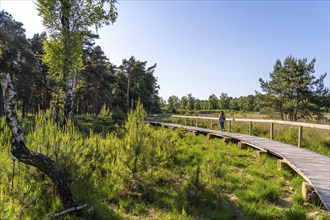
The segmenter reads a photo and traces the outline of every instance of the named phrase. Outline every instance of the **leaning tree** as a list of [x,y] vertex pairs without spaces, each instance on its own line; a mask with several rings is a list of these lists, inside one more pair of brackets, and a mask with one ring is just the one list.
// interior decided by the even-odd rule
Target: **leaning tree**
[[35,167],[48,176],[54,185],[57,194],[60,198],[64,207],[66,208],[75,207],[73,210],[77,209],[77,203],[74,199],[69,187],[67,177],[65,171],[50,158],[44,155],[29,150],[26,146],[24,140],[24,134],[21,126],[17,119],[16,106],[17,93],[13,85],[11,76],[17,73],[21,68],[17,68],[17,64],[21,62],[24,57],[22,55],[26,47],[27,41],[25,37],[25,31],[22,27],[22,23],[15,21],[10,14],[3,11],[0,14],[0,88],[1,86],[0,93],[0,109],[4,111],[6,118],[6,122],[10,129],[12,134],[11,149],[11,153],[18,161]]
[[16,102],[17,94],[12,83],[12,81],[9,74],[0,73],[0,81],[2,89],[4,100],[4,106],[6,118],[7,125],[9,126],[12,133],[11,150],[12,155],[16,158],[21,162],[35,167],[47,175],[51,180],[55,187],[56,192],[59,196],[64,207],[66,208],[73,207],[77,206],[77,205],[69,188],[68,183],[67,177],[65,171],[59,166],[50,158],[42,154],[30,151],[26,146],[24,140],[24,134],[21,126],[17,119],[16,108]]

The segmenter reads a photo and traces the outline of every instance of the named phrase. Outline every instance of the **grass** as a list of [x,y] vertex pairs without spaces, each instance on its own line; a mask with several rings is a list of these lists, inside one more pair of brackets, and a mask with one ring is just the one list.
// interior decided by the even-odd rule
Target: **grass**
[[[315,212],[321,218],[327,219],[329,214],[317,206],[305,203],[300,193],[303,179],[287,170],[277,171],[277,159],[263,154],[260,158],[255,158],[255,151],[249,148],[240,151],[234,143],[225,144],[221,139],[214,138],[209,140],[203,135],[194,136],[194,134],[180,129],[174,131],[160,127],[155,128],[145,123],[143,119],[144,114],[141,109],[129,116],[126,124],[115,131],[109,132],[112,122],[103,124],[99,132],[92,130],[96,124],[93,118],[79,118],[79,128],[57,126],[47,115],[39,114],[32,126],[29,122],[30,130],[25,139],[27,145],[30,149],[50,156],[67,171],[72,191],[79,203],[94,206],[90,212],[85,211],[75,216],[64,216],[65,219],[236,219],[308,219]],[[0,150],[0,219],[45,219],[48,214],[62,211],[61,205],[48,178],[30,166],[15,162],[15,172],[12,171],[14,163],[9,157],[10,133],[3,118],[0,122],[0,140],[3,144]],[[284,207],[279,201],[284,198],[289,198],[290,204]]]
[[[185,144],[190,146],[184,149],[183,157],[187,163],[196,167],[199,163],[200,168],[199,172],[201,177],[199,181],[202,186],[215,193],[216,197],[218,198],[224,195],[234,194],[236,198],[236,203],[228,206],[238,205],[243,216],[249,219],[257,219],[282,218],[283,208],[275,204],[279,199],[288,194],[292,186],[291,181],[295,182],[299,178],[300,184],[293,195],[300,194],[302,179],[286,170],[279,172],[276,167],[276,159],[271,157],[263,156],[259,159],[254,157],[254,151],[249,149],[247,150],[238,150],[234,144],[225,145],[218,139],[205,140],[205,136],[200,136]],[[294,205],[308,212],[303,203],[293,204]],[[195,171],[189,166],[190,173],[193,176]],[[240,215],[233,210],[233,216]],[[228,202],[227,195],[224,200]],[[201,146],[208,146],[206,149]],[[191,197],[189,201],[194,201]],[[196,144],[196,139],[199,141]]]
[[[330,135],[329,130],[325,130],[312,128],[303,128],[303,132],[302,147],[313,151],[326,156],[330,157]],[[297,146],[298,144],[298,127],[294,126],[275,124],[274,127],[274,140],[283,142]],[[261,137],[270,138],[270,125],[266,123],[253,123],[252,128],[252,135]],[[233,121],[231,127],[231,132],[245,134],[249,134],[249,123],[245,122]],[[227,117],[240,118],[247,118],[262,119],[266,117],[266,116],[254,113],[246,113],[240,114],[227,115]],[[211,124],[209,120],[202,120],[198,119],[198,127],[211,128]],[[196,119],[187,119],[187,125],[196,126]],[[173,123],[185,124],[184,119],[172,119]],[[213,121],[213,129],[219,130],[219,126],[218,121]],[[228,123],[226,123],[226,128],[229,129]]]

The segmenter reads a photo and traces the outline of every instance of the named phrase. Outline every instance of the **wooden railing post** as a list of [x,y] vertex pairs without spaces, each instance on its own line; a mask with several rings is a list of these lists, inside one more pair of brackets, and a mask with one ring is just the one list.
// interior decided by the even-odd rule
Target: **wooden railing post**
[[270,139],[273,140],[274,136],[274,123],[270,123]]
[[[297,126],[299,130],[298,137],[298,146],[302,148],[303,131],[303,127],[320,129],[324,129],[330,131],[330,125],[320,124],[315,124],[299,122],[283,121],[279,120],[275,120],[253,119],[234,119],[228,118],[228,132],[232,132],[233,121],[249,122],[249,135],[253,135],[253,130],[252,123],[268,123],[270,126],[270,132],[269,139],[274,140],[274,136],[275,131],[274,128],[275,124],[279,124],[293,126]],[[177,120],[181,122],[179,123],[183,123],[181,120],[184,120],[185,125],[189,124],[192,125],[194,124],[194,119],[196,119],[196,126],[198,126],[198,120],[211,120],[211,129],[214,129],[214,125],[218,123],[217,122],[218,118],[212,117],[187,116],[173,115],[172,118],[178,118]]]
[[298,135],[298,147],[301,147],[302,146],[302,142],[303,128],[302,126],[299,126]]

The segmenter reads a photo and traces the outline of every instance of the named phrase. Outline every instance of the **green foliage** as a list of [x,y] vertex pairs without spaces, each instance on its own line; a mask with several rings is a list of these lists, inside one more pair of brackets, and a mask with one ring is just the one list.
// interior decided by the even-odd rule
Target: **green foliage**
[[[132,108],[136,106],[138,101],[139,101],[144,105],[145,109],[148,113],[155,113],[160,112],[160,99],[158,95],[159,86],[157,83],[157,78],[153,74],[157,65],[155,64],[147,68],[147,61],[143,61],[137,60],[133,55],[128,59],[124,59],[119,67],[119,70],[117,74],[118,80],[115,86],[114,97],[115,101],[121,104],[121,108],[124,109],[125,106],[127,111]],[[125,102],[122,101],[125,100]]]
[[[320,129],[310,128],[303,128],[303,134],[302,147],[309,149],[320,154],[325,155],[330,157],[330,140],[329,131]],[[290,144],[297,146],[298,142],[298,127],[286,125],[276,124],[274,127],[274,140],[275,140]],[[268,138],[270,137],[269,130],[269,124],[265,123],[253,123],[252,128],[252,135],[260,137]],[[245,122],[235,121],[231,121],[231,132],[245,134],[249,134],[249,123]],[[229,112],[225,115],[229,118],[261,118],[260,114],[255,115],[255,113],[251,116],[245,113],[244,114],[240,113]],[[180,124],[185,124],[187,121],[187,125],[196,126],[196,119],[189,119],[171,118],[169,122]],[[211,129],[211,125],[210,120],[204,120],[198,119],[198,127],[208,128]],[[213,125],[212,129],[219,130],[219,121],[213,121]],[[227,122],[225,126],[228,130],[228,126]],[[212,117],[216,117],[218,116],[213,114]]]
[[178,97],[173,95],[174,96],[170,96],[168,99],[168,105],[166,107],[167,112],[172,113],[177,113],[177,112],[179,108],[179,99]]
[[285,59],[283,63],[279,60],[277,60],[274,66],[274,71],[270,75],[270,80],[266,81],[259,79],[262,91],[266,93],[264,95],[257,93],[259,103],[264,106],[273,108],[281,116],[282,120],[288,120],[295,121],[301,118],[308,118],[315,114],[319,118],[324,111],[326,103],[321,100],[326,100],[327,96],[329,96],[329,90],[324,85],[324,81],[326,74],[321,75],[318,80],[314,75],[313,76],[316,59],[314,59],[309,63],[307,63],[307,59],[297,59],[292,56],[290,56]]
[[298,194],[297,193],[294,197],[293,195],[292,201],[293,199],[293,206],[298,206],[298,207],[304,204],[305,200],[302,195]]
[[197,114],[195,115],[202,114],[206,114],[213,115],[214,113],[219,114],[220,111],[226,109],[227,112],[232,111],[239,111],[244,112],[259,111],[259,106],[256,102],[256,97],[252,95],[246,96],[242,96],[238,98],[234,98],[229,96],[225,93],[221,93],[219,98],[214,94],[210,95],[207,100],[200,100],[192,96],[191,93],[186,96],[180,98],[174,95],[170,96],[167,101],[162,108],[163,112],[177,114],[179,113],[188,115]]
[[124,121],[127,117],[126,113],[123,112],[122,109],[121,110],[119,106],[117,106],[113,109],[113,113],[112,115],[114,120],[117,122],[120,121],[118,122]]
[[54,1],[50,0],[44,1],[38,1],[37,2],[39,14],[43,19],[43,23],[46,28],[54,35],[58,35],[61,31],[61,26],[60,22],[65,22],[60,19],[71,19],[67,22],[76,22],[69,24],[71,28],[77,31],[81,31],[85,30],[90,27],[99,28],[104,25],[108,25],[116,20],[118,14],[117,14],[115,5],[116,1],[114,0],[109,0],[101,1],[97,0],[93,1],[79,0],[66,0],[59,2]]
[[89,33],[83,45],[83,61],[85,68],[80,72],[79,77],[77,77],[76,93],[77,101],[79,103],[78,114],[85,113],[89,113],[93,114],[98,115],[102,106],[109,108],[116,104],[114,100],[113,94],[115,89],[115,85],[117,80],[115,74],[116,70],[114,65],[110,63],[102,50],[100,46],[94,46],[95,42],[94,41],[97,36]]
[[[125,120],[128,107],[134,107],[140,98],[148,112],[160,112],[160,98],[158,94],[159,86],[153,74],[157,64],[147,67],[147,61],[136,60],[133,56],[129,59],[124,59],[122,65],[118,67],[111,63],[99,46],[95,46],[94,40],[100,36],[91,33],[90,28],[97,28],[115,21],[117,15],[113,0],[101,1],[71,0],[64,1],[37,1],[39,12],[43,19],[48,33],[35,34],[31,39],[26,39],[22,23],[15,21],[11,15],[3,11],[0,15],[1,32],[0,41],[0,49],[1,55],[0,70],[12,74],[19,101],[18,109],[22,111],[24,118],[30,114],[35,115],[38,109],[45,110],[51,108],[56,116],[57,122],[67,116],[69,106],[76,114],[98,114],[103,104],[118,113],[118,118],[114,113],[114,119]],[[128,75],[130,79],[129,98],[127,97]],[[74,99],[71,95],[74,90]]]
[[102,117],[111,117],[111,112],[109,108],[104,104],[101,109],[99,113],[99,116]]
[[25,50],[28,46],[28,43],[25,37],[25,31],[22,26],[24,25],[21,22],[15,21],[12,16],[8,13],[2,10],[0,13],[0,33],[1,31],[0,40],[1,53],[0,60],[0,69],[2,72],[11,73],[13,74],[15,72],[12,66],[16,64],[20,59],[21,52]]
[[[219,139],[208,140],[203,136],[198,136],[180,129],[173,131],[163,128],[154,128],[145,122],[145,112],[139,103],[135,110],[131,111],[123,128],[111,133],[104,127],[97,133],[93,128],[97,125],[95,117],[76,118],[76,127],[69,121],[65,127],[57,126],[49,112],[37,114],[32,125],[27,121],[23,124],[30,127],[25,139],[27,145],[31,150],[48,155],[67,171],[73,194],[79,203],[94,206],[91,212],[84,211],[76,216],[64,216],[63,219],[143,219],[232,219],[238,217],[249,219],[293,219],[287,216],[303,216],[310,212],[318,211],[321,217],[327,214],[310,204],[307,209],[303,200],[299,202],[302,178],[284,170],[280,172],[276,170],[276,159],[266,156],[256,159],[254,150],[240,150],[233,144],[225,144]],[[0,121],[0,140],[3,144],[0,148],[0,218],[31,219],[44,219],[48,214],[62,211],[61,205],[55,194],[50,180],[32,167],[15,162],[15,172],[12,171],[14,163],[9,157],[10,139],[10,132],[3,117]],[[277,200],[291,192],[292,187],[295,192],[292,196],[292,206],[287,209],[277,206]],[[99,124],[107,117],[100,117]],[[85,133],[78,131],[90,129]]]
[[170,136],[168,132],[163,131],[154,131],[145,121],[146,114],[142,106],[139,102],[135,110],[130,112],[123,132],[124,134],[118,152],[120,156],[117,161],[119,167],[125,168],[120,171],[120,175],[124,177],[127,193],[142,194],[141,197],[145,192],[146,185],[144,182],[151,175],[153,175],[154,170],[160,169],[169,163],[174,152],[173,143],[174,139]]
[[64,45],[62,41],[49,40],[51,41],[44,40],[43,43],[43,47],[45,51],[46,52],[44,56],[42,56],[42,61],[50,67],[49,69],[52,74],[53,78],[56,78],[57,81],[60,81],[63,76],[63,67],[64,65],[63,52]]
[[213,94],[209,96],[208,101],[208,109],[218,109],[219,107],[218,102],[218,98]]
[[[35,111],[38,107],[35,102],[40,96],[40,92],[45,90],[42,84],[43,80],[40,80],[40,74],[42,67],[39,63],[39,61],[34,55],[36,47],[33,40],[27,40],[25,36],[25,31],[22,26],[23,24],[14,20],[12,16],[7,12],[1,11],[0,14],[0,47],[2,55],[0,59],[0,71],[6,73],[10,73],[12,77],[15,87],[17,87],[17,94],[21,103],[20,106],[23,110],[23,116],[27,110],[28,102],[30,109],[32,105]],[[38,86],[39,94],[35,94],[36,88]],[[31,74],[32,71],[35,74]],[[0,114],[2,114],[1,109]]]
[[306,211],[299,209],[291,209],[287,211],[284,214],[284,219],[289,220],[303,220],[307,219]]
[[71,51],[69,51],[65,44],[63,40],[43,40],[43,46],[45,53],[42,57],[42,61],[49,67],[49,74],[52,78],[58,82],[63,79],[64,70],[67,68],[64,66],[69,64],[66,60],[69,56],[71,60],[71,65],[72,69],[76,72],[83,69],[82,50],[82,44],[86,36],[80,34],[76,36],[73,36],[75,44],[71,46]]
[[[65,118],[74,116],[73,115],[74,100],[72,96],[74,90],[76,75],[83,67],[83,43],[86,37],[89,28],[93,27],[98,28],[115,21],[117,17],[116,9],[114,5],[116,2],[115,0],[99,1],[73,0],[54,1],[52,0],[37,0],[37,7],[39,14],[43,19],[43,23],[50,36],[50,41],[45,41],[44,44],[45,53],[42,57],[44,62],[49,66],[51,72],[59,78],[58,82],[63,88],[64,94],[64,108]],[[107,12],[104,7],[104,6],[109,3],[110,8]]]
[[248,195],[248,200],[254,201],[256,202],[261,199],[264,200],[271,202],[274,202],[278,200],[280,196],[280,187],[272,184],[265,181],[261,179],[256,179],[258,180],[254,181],[252,185],[250,186],[249,187],[253,193],[250,196],[249,194],[249,190],[248,193],[244,192],[245,196]]

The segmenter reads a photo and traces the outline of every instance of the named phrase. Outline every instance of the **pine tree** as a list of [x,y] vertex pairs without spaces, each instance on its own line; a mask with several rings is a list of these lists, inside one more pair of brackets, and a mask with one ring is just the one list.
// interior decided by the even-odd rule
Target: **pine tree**
[[292,56],[288,56],[283,63],[279,60],[276,61],[273,72],[270,75],[270,80],[266,81],[259,79],[262,91],[266,93],[264,94],[257,93],[259,99],[259,103],[265,106],[273,109],[280,114],[281,119],[284,120],[296,121],[301,118],[307,118],[316,115],[321,115],[324,111],[324,103],[321,102],[329,93],[328,89],[324,85],[324,80],[326,73],[322,75],[318,79],[313,75],[315,71],[314,66],[317,59],[313,59],[309,64],[306,59],[297,59]]

